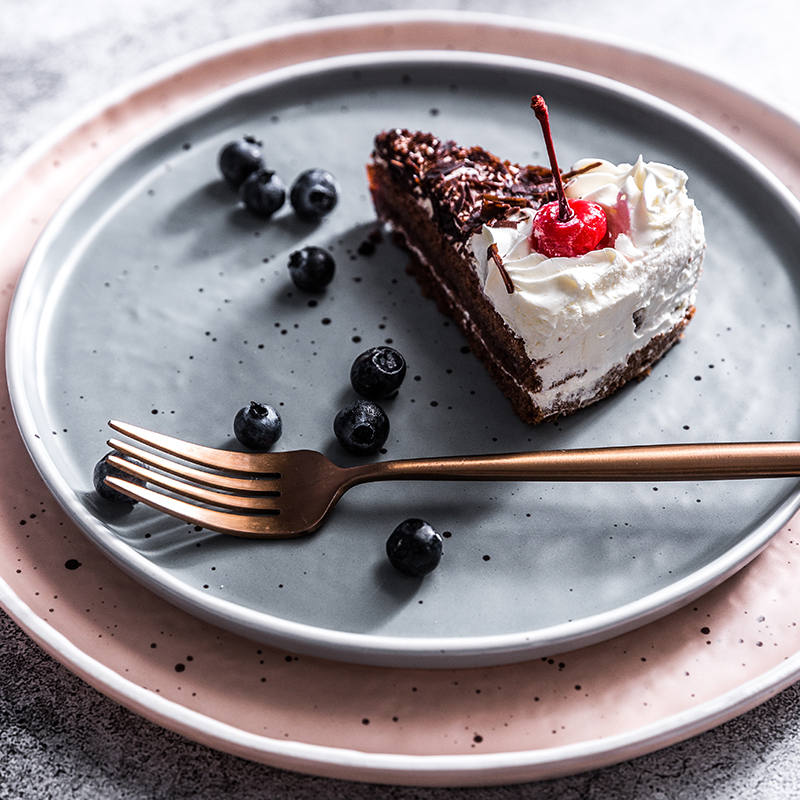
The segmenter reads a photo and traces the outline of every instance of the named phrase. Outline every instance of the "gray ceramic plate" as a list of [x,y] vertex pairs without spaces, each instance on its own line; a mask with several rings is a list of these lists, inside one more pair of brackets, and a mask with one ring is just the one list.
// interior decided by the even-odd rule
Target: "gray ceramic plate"
[[[800,218],[796,202],[773,176],[720,134],[659,100],[610,81],[561,67],[508,57],[453,53],[390,54],[338,58],[280,70],[217,95],[121,152],[90,177],[59,210],[30,257],[15,295],[6,350],[15,414],[33,459],[58,500],[100,549],[153,590],[219,626],[295,651],[356,662],[412,666],[477,666],[552,654],[610,637],[665,614],[714,586],[755,556],[799,506],[796,480],[656,484],[380,484],[351,490],[319,533],[292,541],[244,541],[196,529],[140,506],[124,513],[98,499],[91,488],[92,466],[105,453],[106,420],[118,418],[211,446],[232,447],[232,419],[252,398],[278,406],[285,422],[280,449],[318,448],[340,463],[353,463],[332,438],[332,417],[354,397],[347,378],[352,360],[365,348],[388,341],[407,356],[409,375],[398,397],[385,404],[393,427],[384,458],[665,442],[799,439],[800,421],[796,384],[800,306],[794,255],[800,251]],[[640,155],[682,167],[707,225],[708,253],[696,317],[683,341],[641,382],[596,406],[555,424],[531,428],[518,421],[452,326],[404,273],[405,256],[385,240],[371,254],[360,247],[376,227],[363,170],[375,132],[395,126],[425,129],[516,161],[542,163],[547,159],[528,99],[537,92],[548,99],[561,164],[587,156],[630,162]],[[287,207],[266,223],[248,214],[217,176],[217,154],[224,143],[246,133],[263,139],[269,164],[287,183],[308,166],[329,168],[343,184],[341,202],[317,227],[297,221]],[[386,564],[384,542],[397,522],[422,516],[447,535],[442,565],[424,580],[407,579]],[[325,293],[312,297],[293,288],[285,268],[289,253],[308,243],[330,248],[337,260],[337,278]]]

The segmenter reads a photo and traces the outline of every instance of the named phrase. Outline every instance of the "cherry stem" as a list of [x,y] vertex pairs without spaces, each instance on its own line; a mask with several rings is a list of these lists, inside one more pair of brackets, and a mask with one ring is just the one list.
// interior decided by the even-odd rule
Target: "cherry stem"
[[555,186],[559,207],[559,222],[566,222],[573,218],[575,212],[570,207],[566,198],[553,144],[552,135],[550,126],[548,109],[543,97],[538,95],[531,98],[531,107],[541,125]]

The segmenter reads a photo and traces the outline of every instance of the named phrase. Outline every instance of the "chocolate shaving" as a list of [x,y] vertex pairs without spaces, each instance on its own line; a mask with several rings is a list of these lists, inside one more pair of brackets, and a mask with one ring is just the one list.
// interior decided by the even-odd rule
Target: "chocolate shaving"
[[517,221],[510,219],[498,218],[487,222],[487,226],[493,228],[517,228],[519,224]]
[[465,206],[473,204],[473,194],[471,186],[466,182],[460,187],[460,191],[453,202],[453,212],[456,216],[460,215]]
[[569,171],[569,172],[562,173],[562,180],[566,182],[572,178],[594,169],[602,164],[601,160],[589,164],[579,169]]
[[425,176],[427,178],[443,177],[463,167],[469,166],[472,164],[468,160],[462,159],[452,161],[439,163],[430,168],[426,171]]
[[487,257],[493,260],[499,271],[507,291],[510,295],[514,293],[514,285],[505,267],[501,257],[500,257],[496,242],[489,245],[487,252]]
[[529,199],[522,197],[500,196],[493,194],[484,194],[483,197],[484,201],[492,204],[512,206],[525,207],[529,205]]

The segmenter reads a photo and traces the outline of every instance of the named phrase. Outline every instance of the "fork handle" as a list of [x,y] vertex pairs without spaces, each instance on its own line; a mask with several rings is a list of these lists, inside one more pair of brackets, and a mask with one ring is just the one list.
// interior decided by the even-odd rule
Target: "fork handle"
[[586,481],[654,481],[714,480],[800,476],[800,442],[762,442],[747,443],[655,445],[548,451],[495,455],[396,460],[349,468],[353,479],[350,485],[370,481],[393,480],[509,480]]

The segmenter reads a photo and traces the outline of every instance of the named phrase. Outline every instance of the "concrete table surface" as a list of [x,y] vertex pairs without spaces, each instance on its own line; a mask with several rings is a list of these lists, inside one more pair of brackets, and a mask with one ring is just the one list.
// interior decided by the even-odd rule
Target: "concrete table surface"
[[[300,775],[252,763],[207,748],[159,728],[112,702],[44,653],[8,616],[0,612],[0,798],[153,799],[272,798],[418,798],[422,800],[533,798],[539,800],[581,798],[602,800],[758,798],[764,800],[800,797],[800,693],[795,685],[751,712],[691,740],[617,766],[551,781],[504,787],[465,789],[423,789],[350,783]],[[437,9],[455,11],[487,11],[489,6],[476,0],[235,0],[219,3],[201,0],[0,0],[0,172],[8,168],[21,153],[56,125],[105,92],[149,68],[204,45],[285,22],[359,11]],[[800,116],[800,7],[792,0],[694,0],[654,4],[630,0],[496,0],[490,10],[619,37],[720,75]]]

